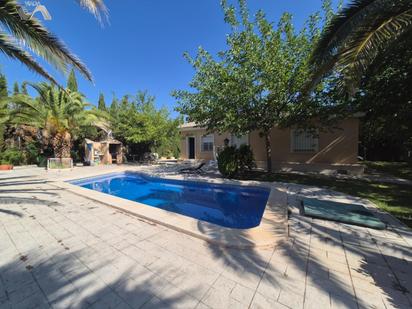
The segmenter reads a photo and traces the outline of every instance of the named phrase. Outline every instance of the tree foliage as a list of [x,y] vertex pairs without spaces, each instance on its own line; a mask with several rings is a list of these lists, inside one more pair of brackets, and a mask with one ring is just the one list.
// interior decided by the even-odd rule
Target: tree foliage
[[111,117],[112,127],[114,136],[126,144],[137,144],[144,145],[147,150],[151,150],[160,153],[160,155],[176,155],[178,151],[179,137],[178,130],[179,120],[170,119],[168,111],[163,108],[159,110],[155,108],[155,98],[146,92],[139,91],[135,96],[127,95],[122,98],[120,104],[114,99],[109,110]]
[[4,138],[5,126],[8,119],[8,95],[7,80],[4,74],[0,74],[0,150],[2,149],[4,141]]
[[8,89],[6,76],[4,74],[0,74],[0,98],[3,98],[8,97]]
[[404,37],[404,39],[395,44],[377,59],[376,64],[371,67],[363,79],[360,85],[360,91],[356,94],[354,102],[357,108],[366,113],[361,122],[361,141],[362,145],[365,149],[364,153],[367,159],[384,160],[401,160],[406,158],[406,153],[412,149],[412,37]]
[[[66,73],[71,65],[75,68],[89,80],[92,80],[91,73],[83,63],[73,54],[69,50],[59,38],[55,36],[45,28],[39,20],[34,16],[30,18],[22,18],[19,13],[21,6],[16,0],[4,0],[0,2],[0,22],[2,30],[0,32],[0,51],[4,54],[12,59],[19,61],[31,70],[39,74],[53,83],[57,84],[54,78],[38,63],[30,52],[33,52],[42,58],[61,72]],[[78,0],[79,4],[86,8],[100,20],[102,14],[107,17],[107,10],[102,0]]]
[[[180,90],[173,93],[179,104],[178,110],[200,125],[206,126],[208,130],[222,132],[227,131],[240,135],[256,130],[260,131],[265,139],[267,154],[267,167],[271,170],[271,158],[270,131],[274,126],[285,127],[312,117],[305,106],[309,103],[298,100],[299,94],[309,75],[309,57],[321,30],[318,25],[321,19],[318,14],[311,15],[304,28],[298,31],[293,27],[291,14],[284,13],[276,26],[269,22],[262,11],[258,11],[251,22],[245,1],[239,0],[239,12],[232,6],[228,6],[226,1],[222,1],[226,21],[231,27],[231,32],[227,37],[227,50],[220,52],[216,58],[201,47],[196,57],[185,56],[196,72],[190,84],[193,91]],[[326,19],[330,17],[330,2],[324,2],[327,9]]]
[[70,72],[67,82],[67,87],[70,91],[74,92],[78,92],[78,85],[76,77],[74,70],[73,68]]
[[343,75],[342,85],[346,85],[347,90],[352,94],[371,65],[375,62],[378,55],[386,52],[390,46],[396,45],[403,36],[412,36],[412,0],[352,0],[345,8],[335,15],[327,26],[316,46],[311,58],[311,62],[314,68],[312,77],[308,89],[313,88],[324,76],[336,71]]
[[106,111],[107,110],[105,101],[103,93],[101,93],[99,94],[98,105],[98,109],[102,111]]
[[217,160],[219,172],[225,177],[231,178],[239,173],[241,174],[248,170],[250,170],[256,166],[254,159],[253,151],[249,145],[242,145],[238,148],[231,146],[225,147],[218,155]]
[[27,86],[27,82],[23,82],[21,86],[21,93],[25,95],[28,95]]
[[24,95],[17,95],[12,98],[13,102],[20,107],[13,112],[13,122],[17,124],[31,126],[39,130],[43,147],[51,146],[54,151],[54,156],[58,158],[68,158],[73,144],[73,141],[82,130],[87,127],[100,125],[104,120],[97,116],[94,110],[87,110],[88,104],[84,102],[84,96],[77,92],[66,91],[46,83],[28,84],[38,93],[38,97],[34,98]]
[[16,95],[20,93],[20,88],[18,82],[16,81],[13,86],[13,95]]

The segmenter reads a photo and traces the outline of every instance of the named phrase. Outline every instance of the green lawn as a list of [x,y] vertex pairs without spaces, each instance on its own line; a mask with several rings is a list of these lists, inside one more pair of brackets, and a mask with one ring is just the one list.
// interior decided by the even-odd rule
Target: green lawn
[[273,181],[294,183],[306,185],[311,185],[330,189],[355,196],[366,198],[373,202],[380,208],[392,214],[411,227],[412,227],[412,185],[384,184],[373,181],[360,180],[338,179],[321,175],[302,175],[290,173],[276,173],[254,172],[250,172],[238,178],[244,180]]
[[412,163],[400,162],[395,162],[373,161],[366,161],[362,163],[366,165],[366,166],[369,171],[377,171],[377,172],[394,176],[400,178],[412,180]]

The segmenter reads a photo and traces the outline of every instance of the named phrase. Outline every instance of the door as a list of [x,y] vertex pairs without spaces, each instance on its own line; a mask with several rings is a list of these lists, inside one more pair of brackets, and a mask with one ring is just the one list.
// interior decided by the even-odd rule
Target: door
[[195,138],[193,137],[188,137],[188,158],[191,159],[195,159]]
[[118,149],[118,145],[116,144],[109,144],[109,152],[111,156],[112,160],[111,164],[112,163],[118,163],[117,160]]

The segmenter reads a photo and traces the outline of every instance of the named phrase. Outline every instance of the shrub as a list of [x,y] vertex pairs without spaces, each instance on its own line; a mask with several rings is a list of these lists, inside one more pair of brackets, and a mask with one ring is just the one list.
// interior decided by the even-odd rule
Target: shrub
[[239,165],[238,164],[238,152],[236,148],[231,146],[232,147],[227,147],[219,153],[218,158],[218,167],[219,171],[224,177],[231,178],[237,174]]
[[234,177],[238,173],[242,173],[255,167],[256,165],[254,159],[253,153],[249,145],[241,145],[238,149],[232,146],[223,148],[225,149],[220,152],[217,159],[219,172],[225,177],[230,178]]
[[39,152],[40,145],[38,143],[34,142],[28,142],[25,148],[25,160],[27,164],[38,164],[39,162],[40,153]]
[[239,171],[243,173],[244,171],[249,170],[256,167],[256,165],[254,159],[253,152],[250,146],[248,145],[243,144],[238,148]]
[[20,165],[25,163],[24,153],[17,149],[13,148],[9,148],[5,150],[0,154],[0,163],[3,164]]

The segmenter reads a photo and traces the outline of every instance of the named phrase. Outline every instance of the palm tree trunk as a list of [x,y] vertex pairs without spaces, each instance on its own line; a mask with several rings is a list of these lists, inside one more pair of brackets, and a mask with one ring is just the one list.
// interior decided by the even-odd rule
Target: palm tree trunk
[[54,156],[57,158],[70,158],[71,156],[71,150],[72,144],[71,137],[70,133],[66,132],[61,132],[63,133],[57,133],[54,137],[52,141],[52,144],[54,152]]

